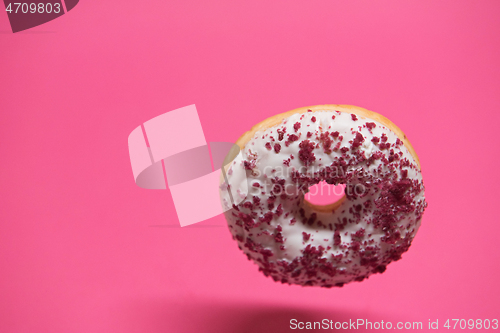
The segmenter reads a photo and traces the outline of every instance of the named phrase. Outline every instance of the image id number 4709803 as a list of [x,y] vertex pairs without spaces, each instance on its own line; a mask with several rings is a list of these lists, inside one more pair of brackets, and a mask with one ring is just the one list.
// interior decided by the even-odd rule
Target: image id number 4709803
[[55,13],[57,14],[61,12],[61,4],[57,3],[51,4],[53,3],[9,3],[5,10],[9,13],[23,13],[25,14],[30,13],[34,14],[35,13],[43,14],[44,13]]
[[448,329],[459,329],[457,328],[464,329],[499,329],[499,323],[498,319],[475,319],[477,320],[471,319],[448,319],[443,326]]

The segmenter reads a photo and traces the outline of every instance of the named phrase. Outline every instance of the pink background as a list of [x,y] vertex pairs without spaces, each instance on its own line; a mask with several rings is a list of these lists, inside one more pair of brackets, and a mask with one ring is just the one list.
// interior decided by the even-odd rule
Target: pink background
[[[0,12],[0,278],[0,332],[289,332],[289,321],[368,319],[374,321],[423,321],[439,319],[440,327],[447,318],[499,318],[500,226],[498,215],[500,106],[500,1],[290,1],[114,1],[83,1],[67,15],[24,33],[11,34],[6,13]],[[207,141],[231,141],[266,117],[298,107],[327,103],[355,104],[384,114],[404,130],[420,156],[429,206],[423,218],[423,224],[409,252],[384,273],[339,289],[317,289],[277,284],[260,274],[238,249],[220,216],[195,226],[180,229],[169,191],[139,189],[134,183],[127,148],[127,136],[138,125],[162,113],[196,103]]]

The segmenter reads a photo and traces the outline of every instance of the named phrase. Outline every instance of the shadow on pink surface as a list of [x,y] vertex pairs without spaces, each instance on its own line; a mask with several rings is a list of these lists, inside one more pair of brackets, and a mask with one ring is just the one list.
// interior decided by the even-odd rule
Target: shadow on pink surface
[[[158,300],[140,301],[128,308],[126,316],[128,320],[124,323],[128,330],[135,332],[165,333],[170,332],[188,333],[192,332],[221,333],[229,332],[248,333],[264,333],[271,332],[275,333],[300,331],[315,332],[321,332],[339,330],[346,332],[352,331],[363,332],[372,331],[383,319],[384,326],[390,321],[393,329],[395,324],[405,321],[398,320],[398,316],[369,313],[368,311],[355,312],[330,308],[325,304],[312,307],[307,305],[299,306],[251,302],[246,303],[234,301],[186,300]],[[316,328],[305,329],[308,322],[312,325],[316,322]],[[363,324],[356,325],[356,320],[364,320]],[[366,321],[372,322],[372,328],[366,326]],[[335,328],[336,323],[345,327],[338,326]]]

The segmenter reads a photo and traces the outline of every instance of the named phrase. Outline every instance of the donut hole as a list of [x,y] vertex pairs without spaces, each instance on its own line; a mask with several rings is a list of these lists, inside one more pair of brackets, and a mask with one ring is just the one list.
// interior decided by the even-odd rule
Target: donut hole
[[317,184],[309,187],[309,192],[305,196],[305,200],[314,206],[328,206],[340,201],[343,199],[346,185],[344,184],[335,185],[331,185],[325,182],[326,181],[322,181]]

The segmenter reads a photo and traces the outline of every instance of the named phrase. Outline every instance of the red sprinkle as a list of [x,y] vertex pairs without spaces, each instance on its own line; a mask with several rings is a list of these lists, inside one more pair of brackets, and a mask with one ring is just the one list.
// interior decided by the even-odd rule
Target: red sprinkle
[[372,122],[368,122],[370,123],[366,123],[366,125],[370,132],[371,132],[372,129],[376,127],[376,124]]
[[363,136],[360,132],[356,132],[356,135],[354,140],[353,141],[352,146],[353,148],[360,147],[363,142],[365,141]]
[[244,168],[248,170],[252,170],[256,166],[255,164],[255,160],[254,160],[250,162],[246,161],[243,162]]
[[338,230],[334,232],[334,238],[333,236],[334,241],[334,245],[340,245],[341,243],[341,238],[340,233]]
[[314,147],[315,149],[315,145],[314,143],[309,141],[310,140],[303,140],[299,145],[300,150],[299,151],[299,158],[305,165],[309,165],[310,164],[316,160],[316,158],[313,152]]

